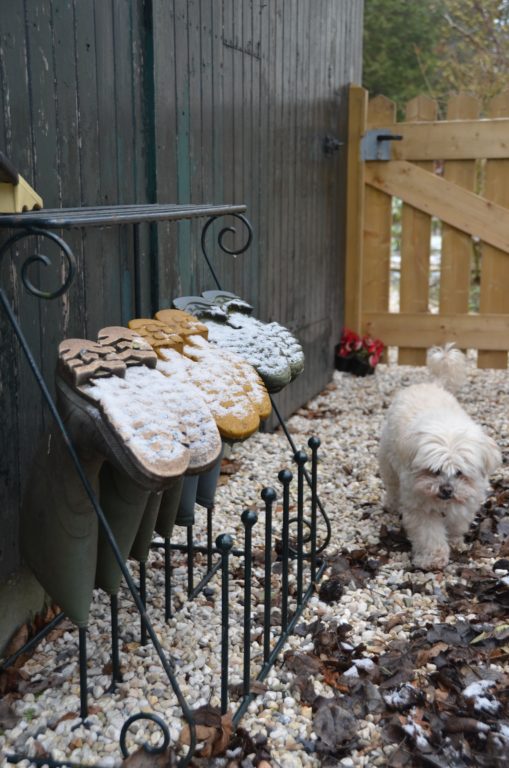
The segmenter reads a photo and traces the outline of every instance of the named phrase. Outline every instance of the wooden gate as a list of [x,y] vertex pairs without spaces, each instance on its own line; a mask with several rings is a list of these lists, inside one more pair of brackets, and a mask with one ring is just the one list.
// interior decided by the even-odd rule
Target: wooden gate
[[[493,99],[487,119],[479,119],[480,104],[467,93],[450,97],[445,120],[437,120],[437,103],[422,95],[407,103],[405,121],[396,123],[395,104],[381,95],[370,100],[366,91],[358,86],[351,86],[349,96],[349,122],[347,232],[345,292],[345,326],[382,339],[389,346],[397,346],[399,364],[424,364],[426,347],[454,340],[459,347],[478,350],[478,367],[506,368],[509,341],[509,90]],[[436,291],[435,307],[431,305],[430,287]]]

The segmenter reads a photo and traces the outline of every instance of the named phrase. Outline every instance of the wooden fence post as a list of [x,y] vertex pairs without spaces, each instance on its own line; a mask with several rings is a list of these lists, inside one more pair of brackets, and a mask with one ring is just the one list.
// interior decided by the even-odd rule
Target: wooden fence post
[[[509,313],[509,255],[498,249],[483,243],[481,250],[481,280],[480,313]],[[484,196],[491,201],[509,208],[509,160],[504,159],[486,160],[484,187]],[[507,368],[507,351],[484,351],[480,350],[478,354],[478,368]],[[493,98],[490,105],[489,114],[491,118],[509,117],[509,90]]]
[[[367,185],[365,191],[364,212],[362,298],[362,312],[387,312],[389,308],[391,240],[392,228],[392,196]],[[395,123],[396,109],[394,102],[383,96],[377,96],[369,101],[368,108],[367,125],[368,129],[379,127],[389,128]]]
[[346,240],[344,325],[360,333],[361,328],[361,309],[363,258],[363,239],[362,234],[364,218],[364,164],[360,156],[361,137],[365,131],[368,93],[360,86],[352,85],[349,90],[348,113],[347,177],[346,204]]
[[[402,208],[401,268],[400,289],[400,312],[428,312],[430,247],[431,231],[431,216],[408,205],[404,204]],[[436,102],[428,97],[421,95],[408,102],[406,109],[406,121],[411,122],[436,120],[437,110]],[[425,350],[399,347],[398,364],[421,365],[425,362]],[[429,171],[433,171],[433,162],[419,162],[415,164]]]

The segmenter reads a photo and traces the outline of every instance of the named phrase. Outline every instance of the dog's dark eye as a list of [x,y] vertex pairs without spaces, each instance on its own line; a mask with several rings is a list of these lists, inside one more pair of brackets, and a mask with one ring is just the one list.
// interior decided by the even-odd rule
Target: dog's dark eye
[[435,469],[437,470],[432,470],[432,474],[436,476],[437,476],[441,474],[441,470],[439,469]]
[[458,477],[462,477],[463,476],[463,472],[461,470],[457,470],[455,474],[457,478]]

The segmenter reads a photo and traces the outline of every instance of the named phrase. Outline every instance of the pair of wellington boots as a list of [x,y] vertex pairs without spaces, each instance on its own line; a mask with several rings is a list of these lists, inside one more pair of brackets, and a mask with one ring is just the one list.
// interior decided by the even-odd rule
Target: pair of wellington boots
[[[192,464],[184,435],[172,435],[176,445],[173,453],[160,446],[162,434],[144,435],[143,452],[136,444],[136,435],[125,435],[124,425],[112,422],[104,405],[87,390],[91,382],[82,372],[88,366],[94,369],[92,375],[123,375],[119,350],[98,351],[100,362],[99,371],[93,343],[84,341],[75,378],[68,377],[69,367],[57,375],[57,406],[66,430],[80,462],[90,490],[100,502],[100,506],[117,544],[121,561],[125,562],[131,551],[145,560],[154,527],[163,535],[170,535],[178,510],[185,474]],[[25,558],[45,589],[77,626],[86,627],[94,586],[100,586],[112,595],[117,591],[122,575],[108,538],[99,523],[92,501],[79,475],[60,430],[56,426],[47,432],[36,455],[24,500],[21,517],[21,541]],[[140,340],[136,340],[134,355],[143,358],[143,365],[153,368],[156,360],[154,353]],[[194,466],[194,471],[206,471],[217,464],[222,442],[217,434],[217,443],[209,451],[209,463]],[[136,396],[124,371],[126,382],[110,381],[112,392],[122,385],[128,386],[127,395]],[[147,447],[152,449],[155,457],[151,463]]]
[[[304,354],[300,342],[288,329],[276,322],[264,323],[252,315],[253,307],[233,293],[219,290],[206,291],[200,296],[184,296],[173,300],[173,307],[187,312],[199,319],[205,324],[208,332],[208,340],[219,349],[228,350],[251,364],[257,371],[269,392],[274,393],[280,391],[298,376],[304,370]],[[162,310],[154,316],[163,321],[168,310]]]

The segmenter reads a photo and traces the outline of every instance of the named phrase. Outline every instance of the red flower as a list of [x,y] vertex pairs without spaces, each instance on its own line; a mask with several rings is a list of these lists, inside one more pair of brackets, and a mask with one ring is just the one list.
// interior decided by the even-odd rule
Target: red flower
[[355,332],[349,329],[345,328],[342,333],[337,354],[341,357],[353,357],[355,356],[368,361],[371,366],[375,367],[378,363],[384,349],[384,345],[382,341],[378,339],[374,339],[368,335],[361,337]]

